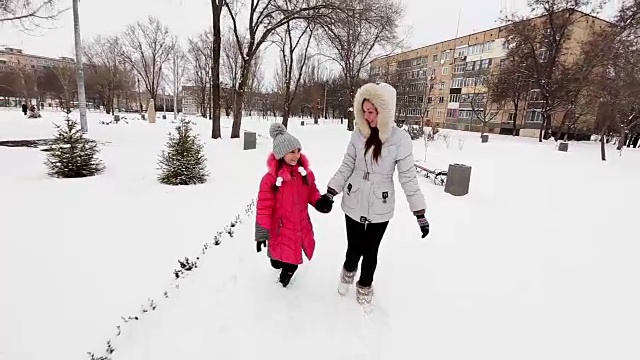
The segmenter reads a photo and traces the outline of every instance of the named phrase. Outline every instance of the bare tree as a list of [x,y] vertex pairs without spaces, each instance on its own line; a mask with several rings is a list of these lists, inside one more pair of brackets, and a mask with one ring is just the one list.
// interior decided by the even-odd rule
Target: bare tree
[[118,36],[114,35],[106,37],[99,35],[89,41],[84,47],[84,54],[87,60],[89,71],[93,72],[100,97],[102,98],[107,113],[113,113],[115,109],[115,98],[118,91],[124,90],[126,80],[129,75],[125,72],[124,65],[120,56],[122,49],[122,44]]
[[[463,94],[462,96],[467,95],[471,108],[471,121],[475,120],[479,120],[481,124],[481,135],[485,134],[487,125],[497,117],[499,110],[503,108],[503,103],[497,101],[491,92],[491,88],[487,86],[491,81],[493,74],[490,69],[488,74],[479,76],[473,79],[474,83],[472,92],[468,94]],[[461,102],[465,102],[462,99]]]
[[221,16],[224,5],[228,0],[211,0],[212,12],[212,32],[210,74],[211,74],[210,85],[211,89],[210,96],[212,127],[212,138],[214,139],[221,138],[220,116],[221,98],[220,69],[221,48],[222,44],[221,35]]
[[526,80],[525,66],[518,63],[518,59],[514,58],[512,53],[510,57],[506,57],[499,67],[497,68],[489,79],[488,90],[492,95],[493,100],[498,103],[504,103],[510,102],[513,108],[513,112],[511,116],[512,126],[512,136],[517,136],[517,121],[521,104],[526,101],[526,95],[530,89],[530,81]]
[[280,31],[276,32],[276,40],[275,42],[279,49],[280,54],[278,71],[279,77],[277,85],[279,86],[283,101],[282,114],[282,123],[286,128],[291,112],[291,107],[296,97],[305,67],[310,57],[309,49],[313,34],[314,29],[311,23],[307,22],[299,24],[292,22],[285,25]]
[[29,31],[42,26],[42,23],[50,22],[57,19],[57,17],[69,8],[59,9],[57,5],[58,1],[54,0],[0,0],[0,23],[8,22],[17,23],[18,27],[23,31]]
[[[360,84],[364,72],[374,58],[396,51],[402,47],[402,41],[398,33],[399,23],[403,16],[404,10],[400,4],[392,0],[345,0],[341,10],[332,16],[321,21],[322,34],[319,38],[321,44],[325,45],[328,52],[326,56],[334,61],[340,68],[346,83],[349,101],[352,102],[357,88]],[[347,130],[354,130],[353,115],[348,120]]]
[[123,39],[125,45],[120,55],[135,71],[142,80],[146,89],[151,99],[156,103],[159,86],[163,72],[163,69],[170,57],[174,46],[173,39],[168,28],[157,19],[149,15],[145,24],[139,21],[133,24],[128,25],[123,35]]
[[[541,111],[543,118],[540,129],[539,140],[548,139],[553,114],[566,108],[568,92],[574,91],[570,87],[578,68],[570,61],[573,50],[569,44],[570,40],[574,38],[574,31],[580,23],[588,24],[587,19],[590,15],[598,13],[602,8],[604,2],[599,0],[530,0],[528,4],[532,14],[539,16],[533,21],[524,21],[524,16],[510,15],[503,19],[507,24],[507,36],[508,56],[523,67],[523,77],[539,92],[542,103]],[[583,77],[588,77],[590,73],[583,73],[588,68],[580,68]],[[594,69],[595,62],[590,66],[589,71]]]
[[242,110],[252,65],[255,57],[266,42],[272,38],[274,32],[292,21],[301,20],[318,20],[326,16],[335,8],[330,0],[251,0],[248,13],[247,38],[243,41],[242,32],[239,28],[238,21],[238,12],[241,1],[226,1],[225,7],[232,20],[234,34],[238,48],[242,50],[242,65],[238,82],[235,89],[234,110],[234,118],[232,127],[231,138],[239,138],[242,118]]
[[53,67],[53,71],[57,78],[62,89],[62,93],[64,102],[64,109],[71,112],[71,101],[76,97],[71,95],[77,91],[74,91],[74,87],[77,86],[76,73],[73,66],[62,65],[64,66],[59,66]]
[[[226,33],[222,38],[221,55],[221,74],[223,83],[232,88],[236,88],[238,84],[240,76],[242,64],[242,48],[239,48],[234,35],[230,33]],[[244,36],[241,40],[242,44],[244,44]]]
[[170,87],[173,95],[174,109],[174,119],[178,119],[178,96],[183,79],[187,70],[188,58],[182,48],[178,43],[178,39],[174,37],[173,41],[174,47],[169,60],[169,64],[170,70],[168,76],[171,82]]
[[199,107],[201,116],[206,117],[208,113],[208,96],[211,83],[211,73],[212,51],[210,51],[212,42],[211,38],[212,34],[210,31],[205,31],[194,38],[188,40],[188,54],[192,67],[190,75],[191,81],[196,88],[195,95],[196,105]]

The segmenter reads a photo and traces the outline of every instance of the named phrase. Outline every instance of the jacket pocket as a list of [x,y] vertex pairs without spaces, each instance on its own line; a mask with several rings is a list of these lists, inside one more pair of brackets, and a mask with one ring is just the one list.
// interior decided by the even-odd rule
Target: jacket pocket
[[373,188],[373,195],[371,207],[374,214],[379,215],[387,215],[393,213],[395,204],[395,195],[393,185],[375,185]]
[[347,208],[352,209],[356,209],[359,204],[359,198],[360,194],[359,194],[361,183],[359,182],[349,181],[345,187],[343,193],[343,203]]

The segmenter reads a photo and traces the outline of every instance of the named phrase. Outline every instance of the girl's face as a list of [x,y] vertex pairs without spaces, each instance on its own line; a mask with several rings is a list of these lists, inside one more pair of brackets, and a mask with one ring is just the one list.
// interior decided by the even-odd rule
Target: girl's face
[[284,155],[284,162],[290,165],[294,166],[298,163],[300,156],[300,149],[296,149]]
[[366,120],[371,128],[373,128],[377,127],[377,121],[378,113],[377,109],[374,104],[369,101],[370,100],[365,100],[363,103],[363,111],[365,120]]

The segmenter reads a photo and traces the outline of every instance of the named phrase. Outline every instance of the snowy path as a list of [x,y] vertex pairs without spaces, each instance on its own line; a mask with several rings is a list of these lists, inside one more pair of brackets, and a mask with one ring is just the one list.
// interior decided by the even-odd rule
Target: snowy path
[[114,359],[173,359],[177,358],[222,359],[249,359],[258,356],[263,359],[342,358],[346,355],[359,355],[366,359],[387,358],[378,352],[383,339],[393,335],[384,312],[374,314],[371,323],[361,315],[353,297],[340,298],[335,290],[337,272],[327,273],[326,265],[332,263],[327,259],[311,262],[302,267],[290,287],[285,289],[276,283],[277,271],[270,268],[264,253],[256,254],[252,243],[253,227],[248,223],[239,227],[235,240],[228,240],[205,257],[199,270],[183,282],[181,289],[172,302],[147,318],[148,323],[140,326],[124,343]]

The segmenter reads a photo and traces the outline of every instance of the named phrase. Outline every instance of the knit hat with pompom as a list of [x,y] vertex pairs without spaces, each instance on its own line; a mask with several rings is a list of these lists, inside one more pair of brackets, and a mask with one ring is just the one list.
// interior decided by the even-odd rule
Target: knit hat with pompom
[[283,158],[286,154],[296,149],[301,149],[301,144],[299,140],[295,137],[289,133],[284,125],[280,123],[273,123],[270,127],[269,131],[270,135],[273,139],[273,153],[275,157],[279,160]]

